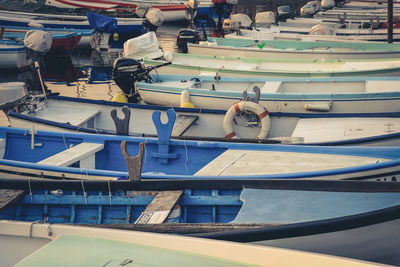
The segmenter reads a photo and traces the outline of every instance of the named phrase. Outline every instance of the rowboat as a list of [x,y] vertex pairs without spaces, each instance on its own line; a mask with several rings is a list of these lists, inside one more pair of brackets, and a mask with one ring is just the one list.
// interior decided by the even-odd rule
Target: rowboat
[[[336,25],[325,24],[319,24],[309,27],[301,25],[293,26],[285,26],[281,25],[277,26],[273,25],[269,28],[257,28],[257,30],[253,30],[257,35],[257,31],[259,31],[266,35],[270,33],[280,33],[303,34],[316,34],[319,32],[323,34],[329,35],[346,36],[369,36],[370,38],[375,35],[383,37],[387,33],[387,29],[371,29],[371,27],[362,28],[361,24],[358,28],[345,28],[342,24]],[[400,29],[394,29],[393,33],[396,35],[400,34]]]
[[[360,267],[379,266],[378,264],[369,262],[309,253],[257,246],[179,236],[173,236],[140,232],[93,228],[65,225],[35,224],[24,222],[0,221],[1,244],[8,244],[2,247],[1,260],[4,265],[24,266],[57,265],[60,261],[69,266],[85,266],[117,264],[127,265],[131,263],[143,265],[164,266],[247,266],[251,265],[268,266],[291,266],[295,263],[306,266],[337,265]],[[73,253],[73,257],[68,253],[66,251]]]
[[[78,40],[78,47],[84,47],[89,45],[91,37],[95,31],[91,29],[74,29],[52,28],[44,28],[26,27],[10,26],[5,27],[5,32],[4,36],[7,37],[11,34],[12,38],[23,39],[23,34],[30,30],[40,30],[52,33],[53,41],[52,48],[60,46],[72,50],[75,44]],[[59,37],[62,37],[65,33],[65,37],[70,36],[68,42],[64,43],[64,41],[58,41]],[[16,34],[13,37],[12,34]]]
[[13,69],[18,70],[28,69],[31,64],[31,60],[27,59],[26,50],[24,44],[18,43],[11,41],[0,40],[0,69]]
[[[235,181],[231,180],[219,181],[184,181],[180,182],[168,181],[144,181],[137,183],[118,181],[111,182],[103,181],[86,181],[14,180],[2,179],[0,192],[8,198],[7,205],[0,210],[0,220],[38,221],[87,225],[149,231],[163,231],[180,234],[227,231],[253,229],[262,227],[271,228],[278,226],[340,218],[400,206],[399,184],[390,183],[349,181]],[[101,213],[94,215],[92,210],[97,210],[104,206]],[[308,206],[308,211],[298,210],[298,206]],[[164,204],[160,207],[155,206],[156,202]],[[41,212],[47,206],[48,213]],[[148,213],[147,218],[143,218],[143,213]],[[253,238],[254,242],[263,238]]]
[[13,106],[24,100],[28,97],[28,93],[24,83],[22,82],[3,82],[5,83],[0,83],[0,109],[3,109],[8,107]]
[[[0,24],[6,26],[19,26],[26,27],[30,26],[34,27],[37,25],[41,27],[48,28],[81,29],[92,29],[89,24],[88,18],[86,16],[70,15],[63,15],[53,14],[20,12],[10,11],[1,11],[0,14],[1,15]],[[143,24],[143,19],[137,18],[117,18],[118,26],[118,33],[127,32],[133,32],[144,33]]]
[[291,41],[259,40],[236,38],[214,38],[210,37],[208,42],[201,42],[198,44],[187,43],[189,53],[194,54],[199,54],[219,56],[230,56],[234,55],[238,57],[267,58],[273,58],[277,59],[281,58],[302,59],[312,60],[335,59],[348,60],[371,59],[397,58],[399,56],[400,46],[396,44],[378,43],[336,42],[305,42]]
[[[115,10],[121,12],[130,12],[134,13],[138,7],[145,5],[153,7],[161,10],[165,16],[164,21],[168,22],[172,21],[187,20],[188,8],[188,1],[127,1],[119,0],[121,1],[109,0],[93,0],[89,1],[79,0],[49,0],[44,4],[51,6],[62,8],[82,8],[98,10],[105,10],[110,11]],[[200,14],[207,14],[210,12],[209,10],[213,5],[211,1],[200,1],[197,12]]]
[[[386,114],[399,111],[400,92],[398,90],[400,80],[396,78],[371,78],[350,77],[334,79],[270,79],[260,78],[222,77],[217,81],[214,76],[197,76],[162,74],[153,74],[151,82],[137,81],[136,88],[144,102],[151,104],[180,107],[182,95],[186,91],[191,103],[198,108],[227,110],[236,103],[245,98],[243,92],[250,97],[256,97],[260,104],[267,108],[270,112],[289,113],[357,113],[361,114],[376,113]],[[330,107],[322,109],[324,103]],[[321,109],[316,108],[317,104],[321,104]],[[254,93],[253,89],[260,92]],[[315,110],[310,106],[315,105]]]
[[[379,228],[383,237],[369,235],[353,236],[355,242],[376,239],[369,245],[375,249],[367,256],[359,254],[365,246],[348,247],[346,256],[389,264],[398,264],[398,257],[395,246],[391,249],[383,245],[384,239],[390,232],[391,227],[384,231],[380,224],[397,224],[400,199],[398,184],[374,182],[344,181],[235,181],[231,180],[219,181],[143,181],[139,183],[122,182],[55,181],[43,180],[12,180],[2,179],[0,186],[3,198],[0,213],[0,220],[12,220],[49,223],[55,226],[62,224],[75,224],[98,227],[152,232],[182,234],[226,240],[233,240],[242,242],[257,241],[274,243],[289,238],[305,239],[319,235],[329,235],[352,231],[359,231],[366,227]],[[337,255],[333,252],[321,248],[319,252]],[[384,247],[386,257],[380,258]],[[295,248],[303,251],[307,248]],[[306,206],[307,210],[299,209]]]
[[[383,35],[345,35],[323,34],[302,34],[290,33],[274,32],[272,33],[260,31],[256,31],[244,29],[241,29],[239,32],[226,34],[224,38],[244,39],[261,40],[268,41],[272,40],[283,41],[290,41],[313,42],[358,42],[356,43],[365,42],[387,42],[387,36]],[[400,41],[400,34],[396,34],[392,36],[394,41]]]
[[[351,76],[367,76],[371,77],[378,76],[397,76],[400,72],[400,62],[397,58],[389,59],[379,59],[348,61],[339,60],[335,61],[317,60],[312,60],[313,57],[317,57],[317,54],[309,53],[310,61],[295,61],[288,56],[289,59],[285,59],[287,52],[290,53],[290,50],[281,50],[282,54],[276,53],[276,57],[281,56],[277,59],[235,57],[231,56],[220,56],[189,54],[173,53],[161,60],[144,59],[145,66],[157,66],[171,61],[171,64],[158,69],[158,73],[192,75],[204,75],[204,74],[220,76],[237,76],[254,77],[258,76],[273,77],[304,78],[313,78],[322,77],[331,78]],[[225,53],[227,50],[230,55],[235,53],[227,49],[222,48],[220,52]],[[189,43],[189,50],[191,46]]]
[[[143,179],[278,179],[367,180],[384,180],[397,181],[400,170],[400,147],[328,147],[255,144],[246,144],[227,142],[193,141],[183,140],[170,140],[173,116],[173,111],[167,111],[170,122],[163,126],[159,120],[160,113],[154,113],[153,119],[158,129],[158,139],[150,138],[39,131],[27,129],[4,127],[0,128],[3,157],[0,161],[0,173],[2,177],[17,178],[86,179],[96,180],[125,179],[129,177],[134,180]],[[129,155],[138,155],[137,159]],[[124,163],[124,157],[129,166]]]
[[[225,136],[230,133],[226,110],[183,108],[176,107],[174,110],[178,119],[174,125],[172,137],[176,139],[191,139],[215,141],[225,141],[256,142],[319,145],[350,145],[387,146],[399,145],[400,131],[400,113],[384,114],[335,114],[288,114],[273,112],[269,114],[270,124],[270,129],[266,137],[261,141],[255,138],[261,130],[262,122],[253,114],[235,114],[234,121],[235,136],[241,139],[229,139]],[[112,134],[153,137],[157,136],[156,128],[147,122],[152,120],[153,111],[165,112],[169,107],[121,103],[56,96],[49,96],[47,102],[30,102],[18,105],[19,113],[11,111],[7,114],[11,127],[28,128],[33,127],[38,130],[93,133],[98,134]],[[114,123],[119,120],[123,120],[127,125],[123,130]],[[124,113],[124,119],[119,119],[112,115],[113,112]]]
[[[75,32],[53,33],[55,32],[51,33],[52,41],[51,46],[51,50],[58,50],[60,49],[64,51],[71,51],[77,48],[79,41],[80,43],[81,36]],[[12,40],[18,42],[23,42],[24,39],[27,31],[29,31],[28,29],[24,32],[10,32],[7,28],[4,34],[4,38],[7,40]]]

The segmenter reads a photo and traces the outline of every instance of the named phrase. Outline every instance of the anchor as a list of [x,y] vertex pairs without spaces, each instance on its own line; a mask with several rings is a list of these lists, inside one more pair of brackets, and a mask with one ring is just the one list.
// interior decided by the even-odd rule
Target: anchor
[[117,135],[129,135],[129,125],[131,113],[130,109],[126,106],[124,106],[123,108],[122,106],[122,111],[124,114],[124,118],[122,119],[119,118],[117,114],[117,110],[115,109],[111,110],[111,112],[110,113],[115,125]]
[[153,112],[152,116],[153,122],[156,128],[158,137],[158,152],[151,152],[151,156],[158,159],[159,162],[163,164],[167,164],[169,159],[173,159],[179,156],[175,153],[169,153],[169,146],[171,135],[175,121],[176,117],[176,113],[173,109],[169,109],[165,112],[167,113],[168,121],[165,125],[161,121],[161,112],[157,111]]

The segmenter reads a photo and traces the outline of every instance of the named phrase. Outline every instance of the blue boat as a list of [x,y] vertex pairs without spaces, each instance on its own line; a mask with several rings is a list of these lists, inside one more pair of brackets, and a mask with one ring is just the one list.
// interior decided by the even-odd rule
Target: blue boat
[[[253,242],[280,247],[295,247],[299,250],[315,252],[316,243],[322,242],[318,252],[384,263],[398,265],[399,257],[395,246],[386,247],[388,235],[393,235],[400,222],[400,184],[394,183],[351,181],[291,181],[287,180],[261,181],[230,180],[218,181],[146,181],[138,182],[114,181],[84,181],[14,180],[0,179],[0,185],[3,203],[7,198],[4,208],[0,208],[0,219],[28,222],[35,224],[51,224],[50,230],[58,224],[69,224],[168,233],[188,234],[203,237],[244,242]],[[364,242],[365,246],[352,246],[342,243],[348,249],[344,255],[329,249],[328,243],[338,246],[345,239],[352,239],[354,244]],[[328,241],[321,240],[325,234],[333,237]],[[362,235],[356,234],[367,229],[373,230]],[[394,238],[392,244],[398,244],[398,239]],[[314,251],[311,247],[310,243],[314,243]],[[309,242],[301,241],[306,238]]]
[[[1,149],[0,176],[7,178],[25,178],[30,177],[58,179],[101,179],[105,180],[122,179],[177,179],[182,180],[193,179],[308,179],[339,180],[343,179],[391,181],[397,181],[400,170],[400,147],[327,147],[275,145],[181,140],[170,140],[176,114],[170,109],[167,113],[169,120],[166,124],[161,123],[161,112],[154,112],[153,117],[158,133],[158,139],[150,138],[73,133],[38,131],[34,129],[23,129],[4,127],[0,128]],[[138,155],[138,159],[132,162],[132,155]],[[128,168],[124,161],[128,162]]]
[[109,46],[121,48],[123,44],[126,40],[140,35],[148,31],[146,20],[141,18],[117,18],[119,19],[101,15],[88,13],[88,16],[46,14],[4,11],[0,11],[0,25],[7,26],[34,27],[72,29],[85,29],[90,30],[94,29],[102,34],[104,40],[100,40]]

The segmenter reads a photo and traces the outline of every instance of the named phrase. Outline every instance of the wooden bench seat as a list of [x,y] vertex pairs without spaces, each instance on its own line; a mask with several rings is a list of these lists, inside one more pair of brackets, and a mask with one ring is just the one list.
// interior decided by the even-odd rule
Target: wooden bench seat
[[265,82],[263,86],[260,91],[262,93],[276,93],[278,92],[280,87],[282,83],[283,82],[277,81],[279,82]]
[[174,125],[171,136],[182,136],[185,131],[192,125],[197,121],[198,117],[197,115],[182,115],[182,114],[178,116],[174,124]]
[[87,127],[94,128],[94,119],[99,113],[100,115],[100,110],[96,109],[79,108],[79,109],[67,107],[50,106],[45,109],[36,112],[35,117],[43,119],[50,120],[62,123],[68,123],[72,125],[83,127]]
[[104,149],[104,144],[94,143],[82,143],[61,152],[36,163],[41,164],[57,166],[62,166],[66,167],[80,160],[80,168],[95,168],[95,153]]
[[162,223],[166,220],[173,209],[183,195],[183,190],[179,190],[175,191],[162,191],[158,192],[156,196],[153,200],[147,207],[146,209],[139,217],[135,222],[135,224],[158,224]]

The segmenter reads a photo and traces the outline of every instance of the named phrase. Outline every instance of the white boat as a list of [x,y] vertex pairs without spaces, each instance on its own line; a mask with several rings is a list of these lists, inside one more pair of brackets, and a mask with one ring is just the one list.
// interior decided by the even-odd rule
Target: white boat
[[59,265],[61,261],[65,266],[93,266],[114,264],[119,265],[133,265],[174,266],[245,266],[253,265],[264,266],[320,266],[340,266],[359,267],[382,266],[381,264],[351,259],[297,251],[223,241],[209,240],[183,236],[148,233],[124,230],[119,230],[66,225],[57,225],[46,223],[39,223],[8,221],[0,221],[1,256],[0,261],[4,266],[28,266]]
[[[209,37],[208,41],[200,42],[199,44],[187,43],[189,54],[196,54],[220,56],[229,56],[257,58],[278,58],[289,59],[318,60],[334,59],[347,60],[372,59],[394,59],[399,57],[400,53],[400,45],[396,44],[355,42],[315,42],[281,41],[257,39],[225,38],[215,38]],[[373,68],[372,63],[369,67]]]
[[32,63],[30,59],[27,59],[26,49],[23,44],[10,41],[0,41],[0,69],[16,69],[21,70],[28,69],[31,64]]
[[[243,39],[261,40],[268,41],[274,40],[281,41],[290,41],[313,42],[350,42],[354,43],[367,42],[387,42],[387,35],[345,35],[323,34],[311,34],[272,32],[270,33],[262,30],[258,31],[249,30],[245,29],[242,29],[238,32],[226,34],[224,38]],[[396,41],[400,40],[400,34],[393,35],[393,40]]]
[[[157,66],[171,61],[171,64],[157,69],[159,73],[171,74],[196,75],[237,76],[251,77],[300,78],[330,78],[360,76],[366,76],[370,77],[381,76],[396,76],[400,74],[400,62],[397,58],[389,59],[354,60],[345,61],[343,60],[321,60],[321,50],[311,50],[306,53],[300,52],[303,56],[308,58],[308,60],[293,60],[291,55],[297,51],[293,50],[274,49],[276,52],[271,54],[275,58],[247,57],[233,56],[236,52],[236,50],[223,47],[212,47],[210,48],[218,48],[213,51],[227,55],[224,56],[172,53],[164,56],[164,60],[158,60],[144,59],[145,66]],[[344,51],[345,56],[351,55],[351,51]],[[325,50],[324,53],[328,56],[331,54]],[[206,48],[205,53],[212,52]],[[257,54],[259,48],[254,48]]]
[[[55,97],[50,96],[47,102],[35,103],[19,106],[19,113],[9,111],[8,116],[11,126],[22,128],[33,128],[39,130],[70,132],[84,132],[98,134],[117,134],[136,136],[156,136],[157,132],[155,127],[151,124],[153,112],[158,110],[164,112],[169,108],[157,106],[119,103],[97,100],[71,98],[59,96]],[[272,111],[269,116],[270,123],[269,132],[263,142],[318,145],[348,145],[379,146],[400,145],[400,112],[385,115],[371,114],[345,114],[333,116],[329,113],[321,114],[286,114]],[[229,130],[229,119],[225,124],[226,110],[212,110],[204,108],[199,109],[174,107],[177,117],[177,121],[174,126],[172,134],[173,138],[207,140],[238,141],[225,138]],[[258,142],[255,137],[261,132],[262,122],[253,114],[235,114],[234,118],[235,122],[234,129],[237,137],[240,137],[242,142]],[[124,131],[117,127],[111,114],[113,109],[118,113],[130,114]],[[119,116],[122,121],[124,117]]]
[[216,109],[227,110],[236,103],[245,98],[243,92],[250,97],[255,97],[254,87],[258,87],[259,93],[256,97],[260,104],[267,108],[270,112],[274,112],[294,114],[309,113],[315,114],[320,113],[327,113],[342,114],[346,113],[361,114],[376,113],[382,115],[400,111],[399,107],[400,103],[399,78],[349,78],[327,79],[276,79],[254,78],[221,77],[218,81],[214,76],[159,75],[154,74],[152,82],[137,82],[136,87],[141,97],[146,103],[167,106],[179,107],[182,103],[182,92],[187,91],[189,101],[197,108]]

